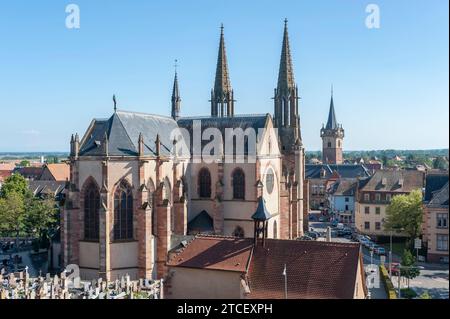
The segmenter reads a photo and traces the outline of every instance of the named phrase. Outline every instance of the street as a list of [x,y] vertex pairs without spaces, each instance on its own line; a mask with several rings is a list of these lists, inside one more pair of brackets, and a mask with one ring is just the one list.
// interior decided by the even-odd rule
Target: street
[[[433,299],[449,299],[449,265],[422,263],[416,263],[420,269],[420,275],[410,281],[410,286],[419,296],[427,290]],[[380,257],[376,254],[371,255],[369,250],[364,247],[362,248],[364,265],[366,266],[371,264],[380,265]],[[325,235],[328,226],[332,224],[328,222],[309,221],[310,229]],[[378,288],[369,288],[372,299],[386,299],[386,294],[383,285]],[[332,230],[332,241],[337,242],[353,242],[351,239],[336,237],[336,231]],[[398,276],[392,276],[392,282],[396,289],[398,286]],[[393,255],[393,262],[398,262],[401,260],[401,256]],[[406,288],[407,286],[406,281],[402,279],[401,288]],[[385,261],[387,269],[388,267],[389,260],[387,255]]]

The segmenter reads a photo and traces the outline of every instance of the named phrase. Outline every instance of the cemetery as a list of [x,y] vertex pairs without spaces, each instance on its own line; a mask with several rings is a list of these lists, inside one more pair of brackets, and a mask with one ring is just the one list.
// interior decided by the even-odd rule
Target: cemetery
[[67,268],[59,275],[52,276],[49,274],[32,278],[29,275],[27,266],[24,271],[7,273],[3,267],[0,271],[0,300],[3,299],[163,299],[163,280],[154,280],[142,279],[135,281],[130,280],[130,276],[127,275],[110,282],[106,282],[100,278],[96,280],[88,281],[81,281],[78,276],[73,277],[74,271],[70,272]]

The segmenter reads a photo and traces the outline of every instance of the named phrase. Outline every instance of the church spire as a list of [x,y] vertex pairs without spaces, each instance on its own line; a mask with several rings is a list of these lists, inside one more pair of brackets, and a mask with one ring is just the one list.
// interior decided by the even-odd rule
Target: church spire
[[327,124],[326,125],[326,129],[336,129],[338,126],[335,113],[333,95],[333,88],[332,86],[331,93],[331,97],[330,106]]
[[181,106],[181,99],[179,91],[178,79],[177,72],[177,60],[175,60],[175,74],[173,88],[171,102],[172,106],[171,111],[171,115],[174,120],[178,120]]
[[[298,89],[295,83],[288,33],[287,19],[284,20],[284,28],[283,39],[280,62],[277,88],[275,89],[274,106],[274,119],[275,127],[280,128],[291,128],[294,135],[293,140],[294,142],[297,138],[301,138],[300,131],[300,122],[298,112]],[[292,145],[282,145],[287,149],[292,147]]]
[[234,116],[234,107],[233,92],[229,76],[228,66],[227,59],[224,36],[224,28],[222,23],[221,30],[218,57],[216,69],[214,88],[211,95],[211,116],[218,116],[222,117],[227,116]]
[[292,62],[289,41],[288,28],[287,24],[289,20],[285,19],[284,31],[282,49],[279,72],[278,82],[277,89],[285,93],[294,88],[295,88],[295,82]]

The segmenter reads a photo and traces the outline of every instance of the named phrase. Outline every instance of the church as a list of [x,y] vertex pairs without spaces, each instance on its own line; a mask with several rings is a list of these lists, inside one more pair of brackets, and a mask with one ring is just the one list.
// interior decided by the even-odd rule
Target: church
[[[289,40],[287,20],[285,21],[278,80],[274,93],[274,114],[247,115],[235,113],[235,100],[228,67],[223,26],[221,30],[214,86],[210,94],[210,115],[205,117],[182,117],[181,95],[176,72],[173,85],[171,104],[171,116],[158,115],[118,110],[114,99],[114,113],[108,119],[93,119],[83,137],[73,135],[70,142],[70,180],[66,188],[66,203],[61,215],[61,236],[63,265],[79,264],[81,279],[103,278],[110,281],[128,273],[133,278],[161,278],[167,275],[167,253],[190,235],[201,233],[248,238],[254,237],[254,213],[260,209],[268,213],[264,231],[266,237],[272,239],[295,239],[302,236],[307,227],[308,187],[305,178],[305,152],[301,138],[298,88],[295,82]],[[203,155],[208,148],[210,140],[218,131],[223,139],[215,149],[213,160],[205,161]],[[239,149],[236,135],[243,132],[244,147]],[[190,146],[200,144],[203,154]],[[254,139],[250,138],[253,131],[262,132]],[[231,141],[231,153],[227,151],[227,145]],[[235,133],[227,137],[229,130]],[[223,135],[228,143],[224,145]]]

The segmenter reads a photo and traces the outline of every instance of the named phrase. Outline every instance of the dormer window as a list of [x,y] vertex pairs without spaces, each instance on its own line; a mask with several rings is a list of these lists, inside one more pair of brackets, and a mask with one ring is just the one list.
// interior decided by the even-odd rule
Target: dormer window
[[388,185],[387,184],[387,178],[383,177],[385,178],[382,178],[381,184],[384,186]]
[[404,183],[404,179],[402,178],[400,178],[398,182],[399,186],[403,186]]

